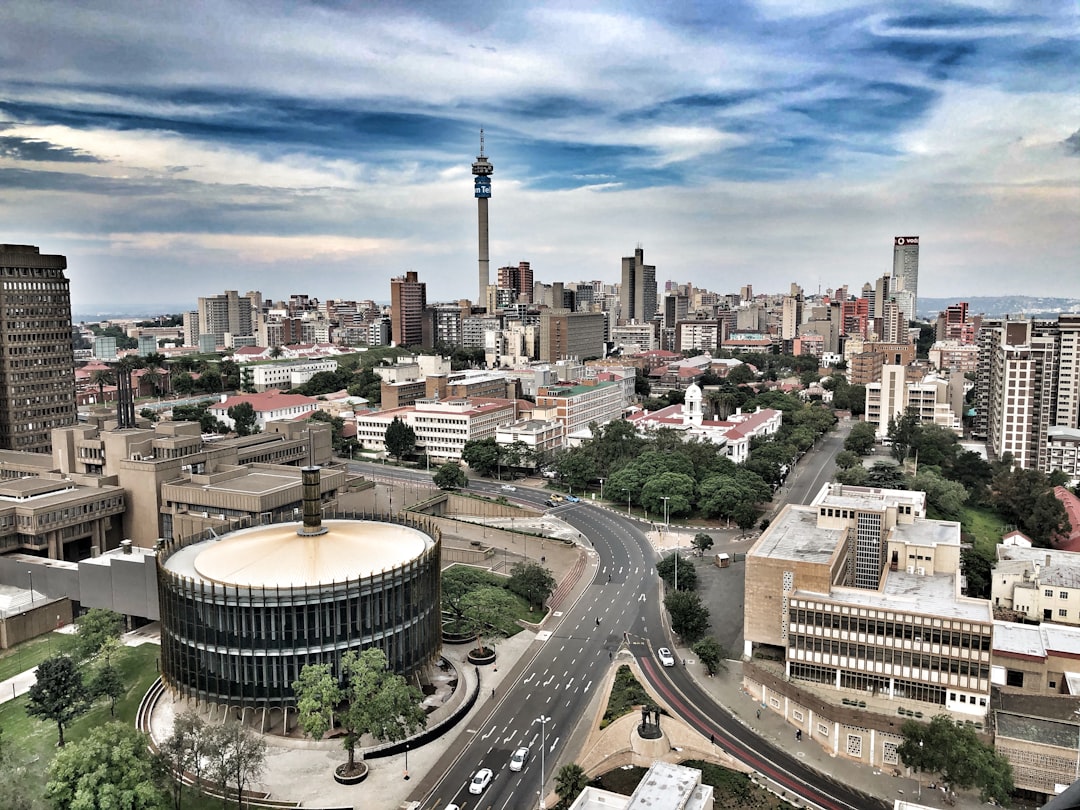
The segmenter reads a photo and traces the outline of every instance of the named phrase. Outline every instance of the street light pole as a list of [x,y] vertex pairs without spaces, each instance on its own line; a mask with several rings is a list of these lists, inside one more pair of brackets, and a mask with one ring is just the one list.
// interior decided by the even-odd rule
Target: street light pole
[[603,488],[605,479],[604,478],[600,478],[600,498],[602,502],[603,500]]
[[545,760],[546,738],[546,723],[552,719],[548,716],[542,715],[533,722],[539,722],[541,725],[542,734],[541,753],[540,783],[539,796],[539,806],[540,810],[545,810],[544,783],[545,785]]
[[[669,496],[662,496],[661,499],[664,504],[664,522],[665,532],[667,531],[668,517],[668,504]],[[678,565],[679,561],[677,551],[674,560],[674,590],[678,592]]]
[[404,777],[403,777],[405,781],[408,781],[410,778],[408,770],[408,755],[409,747],[407,741],[404,748],[405,754]]
[[31,606],[33,607],[34,603],[34,593],[33,586],[32,571],[28,571],[29,582],[30,590]]

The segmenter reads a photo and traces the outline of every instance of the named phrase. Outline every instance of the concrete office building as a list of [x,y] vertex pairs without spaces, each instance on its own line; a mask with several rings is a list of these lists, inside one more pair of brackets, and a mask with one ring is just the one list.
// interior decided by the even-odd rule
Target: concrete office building
[[291,686],[306,664],[329,664],[338,675],[343,654],[376,646],[386,654],[391,670],[408,676],[432,662],[441,644],[440,589],[441,540],[437,527],[410,518],[373,520],[321,520],[319,468],[303,468],[303,521],[241,530],[210,539],[191,538],[166,543],[156,559],[161,611],[161,671],[166,685],[180,695],[220,705],[263,710],[263,725],[276,724],[270,712],[279,711],[285,728],[296,699]]
[[651,323],[657,313],[657,290],[655,266],[643,264],[643,248],[638,247],[633,256],[622,258],[620,293],[621,322]]
[[786,505],[746,555],[744,638],[744,685],[765,707],[782,714],[811,740],[838,754],[875,767],[897,767],[900,717],[928,718],[943,711],[982,728],[990,701],[993,616],[989,601],[962,596],[960,523],[925,518],[925,493],[826,484],[810,505]]
[[48,453],[51,448],[51,430],[76,422],[74,360],[69,283],[64,274],[67,265],[65,256],[41,254],[37,246],[4,244],[0,248],[0,303],[4,316],[0,323],[0,449]]
[[540,318],[540,335],[539,358],[542,362],[554,362],[571,358],[585,359],[603,357],[605,353],[605,318],[603,313],[570,312],[564,309],[542,311]]

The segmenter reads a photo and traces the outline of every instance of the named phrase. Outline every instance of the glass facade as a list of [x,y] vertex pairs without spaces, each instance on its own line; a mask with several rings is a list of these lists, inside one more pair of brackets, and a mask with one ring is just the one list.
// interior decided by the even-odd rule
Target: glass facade
[[408,518],[394,521],[424,532],[434,541],[420,555],[403,564],[370,576],[305,586],[240,587],[178,574],[165,566],[169,556],[193,541],[169,543],[159,554],[157,566],[161,619],[161,674],[168,685],[184,695],[213,702],[257,708],[295,704],[291,685],[305,665],[327,663],[338,673],[343,653],[377,646],[386,654],[391,670],[407,675],[430,663],[439,651],[441,640],[440,589],[441,539],[436,527]]

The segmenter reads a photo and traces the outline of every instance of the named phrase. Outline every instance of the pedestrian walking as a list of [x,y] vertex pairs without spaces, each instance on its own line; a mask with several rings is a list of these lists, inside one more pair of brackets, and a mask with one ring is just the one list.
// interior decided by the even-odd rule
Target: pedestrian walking
[[757,710],[756,716],[757,714],[757,719],[760,719],[761,715],[761,710],[759,707]]

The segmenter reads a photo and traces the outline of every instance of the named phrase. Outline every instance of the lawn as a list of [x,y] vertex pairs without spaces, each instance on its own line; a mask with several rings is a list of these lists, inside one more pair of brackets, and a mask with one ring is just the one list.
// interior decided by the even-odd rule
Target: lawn
[[[0,722],[6,740],[20,740],[20,749],[44,769],[51,760],[56,748],[57,732],[55,724],[29,717],[26,713],[27,696],[23,696],[0,705]],[[158,645],[149,644],[138,647],[123,647],[114,654],[114,662],[128,686],[126,695],[117,701],[115,720],[133,725],[139,702],[157,676]],[[107,701],[97,701],[90,710],[72,723],[65,731],[65,740],[72,741],[81,739],[93,728],[111,720]]]
[[648,694],[637,680],[628,666],[622,664],[617,670],[608,701],[608,705],[599,728],[604,728],[608,725],[624,715],[633,711],[638,707],[644,704],[652,705],[653,701]]
[[35,668],[42,660],[56,653],[69,651],[74,645],[73,635],[54,632],[22,643],[13,648],[0,652],[0,681],[4,681],[24,671]]
[[962,511],[961,523],[964,532],[969,535],[975,549],[984,554],[988,554],[992,558],[994,554],[994,548],[1000,543],[1003,528],[1000,518],[990,510],[984,508],[966,507]]

